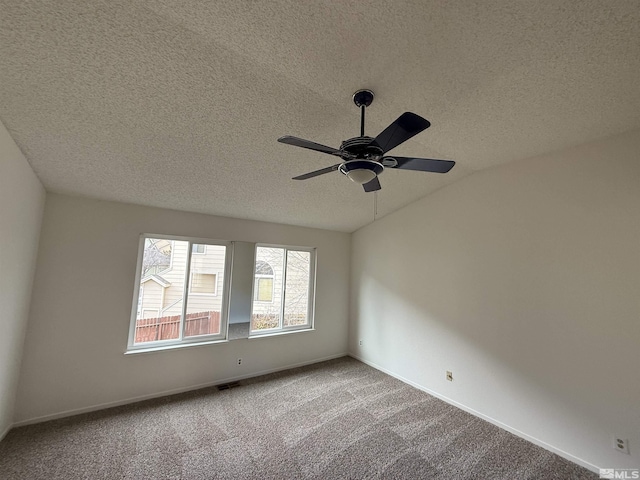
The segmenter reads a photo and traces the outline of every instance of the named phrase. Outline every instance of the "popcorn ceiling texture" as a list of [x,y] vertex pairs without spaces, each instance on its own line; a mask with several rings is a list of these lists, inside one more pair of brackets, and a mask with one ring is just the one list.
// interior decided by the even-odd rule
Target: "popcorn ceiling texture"
[[0,0],[0,118],[49,191],[197,212],[349,231],[373,221],[373,196],[337,173],[299,182],[290,177],[337,163],[333,157],[276,143],[276,138],[287,133],[336,147],[342,140],[359,134],[359,110],[350,102],[353,91],[365,87],[375,90],[376,99],[367,113],[367,134],[373,137],[404,111],[413,111],[432,121],[432,127],[392,152],[398,154],[457,160],[457,166],[447,175],[387,170],[380,179],[384,189],[377,195],[379,217],[478,170],[640,128],[640,3],[635,0],[510,2],[506,1],[339,2],[279,1],[70,1]]

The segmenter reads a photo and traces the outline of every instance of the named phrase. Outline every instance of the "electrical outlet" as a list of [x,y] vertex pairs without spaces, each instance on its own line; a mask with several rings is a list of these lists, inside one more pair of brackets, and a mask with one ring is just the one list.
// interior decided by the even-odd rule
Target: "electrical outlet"
[[630,454],[629,449],[628,443],[628,439],[624,439],[618,436],[614,436],[613,439],[613,448],[621,453]]
[[237,360],[237,364],[240,365],[242,364],[242,358],[238,358]]
[[359,346],[363,346],[363,340],[360,340],[359,342]]
[[446,379],[449,381],[453,381],[453,375],[451,371],[446,371]]

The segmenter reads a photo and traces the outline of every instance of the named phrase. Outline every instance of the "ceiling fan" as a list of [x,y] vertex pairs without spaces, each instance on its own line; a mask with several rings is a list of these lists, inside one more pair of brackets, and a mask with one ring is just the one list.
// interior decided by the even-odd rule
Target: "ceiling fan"
[[405,157],[385,156],[386,153],[429,127],[430,122],[416,114],[409,112],[404,113],[375,138],[364,136],[365,109],[372,104],[374,96],[372,91],[364,89],[356,92],[353,96],[353,101],[361,110],[361,136],[344,140],[339,149],[333,148],[303,139],[287,135],[278,138],[278,142],[308,149],[340,157],[343,162],[292,178],[296,180],[304,180],[335,171],[340,172],[356,183],[363,185],[365,192],[376,191],[382,189],[378,177],[386,168],[393,168],[426,172],[445,173],[455,166],[455,161]]

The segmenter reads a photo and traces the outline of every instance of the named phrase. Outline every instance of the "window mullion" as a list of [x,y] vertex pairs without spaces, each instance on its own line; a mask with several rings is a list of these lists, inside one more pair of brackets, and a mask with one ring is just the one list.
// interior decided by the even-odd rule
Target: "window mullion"
[[308,292],[307,321],[307,325],[312,326],[315,298],[315,269],[316,261],[315,252],[312,254],[310,251],[309,258],[309,273],[307,281],[308,281]]
[[284,327],[285,300],[286,287],[287,269],[287,257],[288,249],[284,248],[283,251],[283,274],[281,294],[280,317],[279,326],[278,328],[282,330]]
[[185,279],[183,291],[183,302],[181,320],[180,330],[179,341],[182,341],[184,337],[184,333],[186,326],[187,305],[190,280],[191,257],[192,255],[192,243],[193,242],[189,241],[187,251],[187,259],[185,271]]

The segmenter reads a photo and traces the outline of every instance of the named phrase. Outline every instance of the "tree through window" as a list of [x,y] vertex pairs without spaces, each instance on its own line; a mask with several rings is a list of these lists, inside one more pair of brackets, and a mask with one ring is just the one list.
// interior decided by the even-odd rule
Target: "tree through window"
[[251,322],[251,334],[268,333],[280,330],[310,328],[312,324],[314,266],[315,268],[315,253],[313,249],[304,250],[295,248],[263,246],[258,245],[256,251],[253,302]]
[[225,339],[228,304],[228,284],[230,277],[230,257],[227,250],[230,245],[226,242],[202,242],[183,237],[153,237],[144,235],[141,241],[140,261],[140,273],[137,279],[137,295],[132,315],[128,349],[159,347],[189,342],[219,340]]

